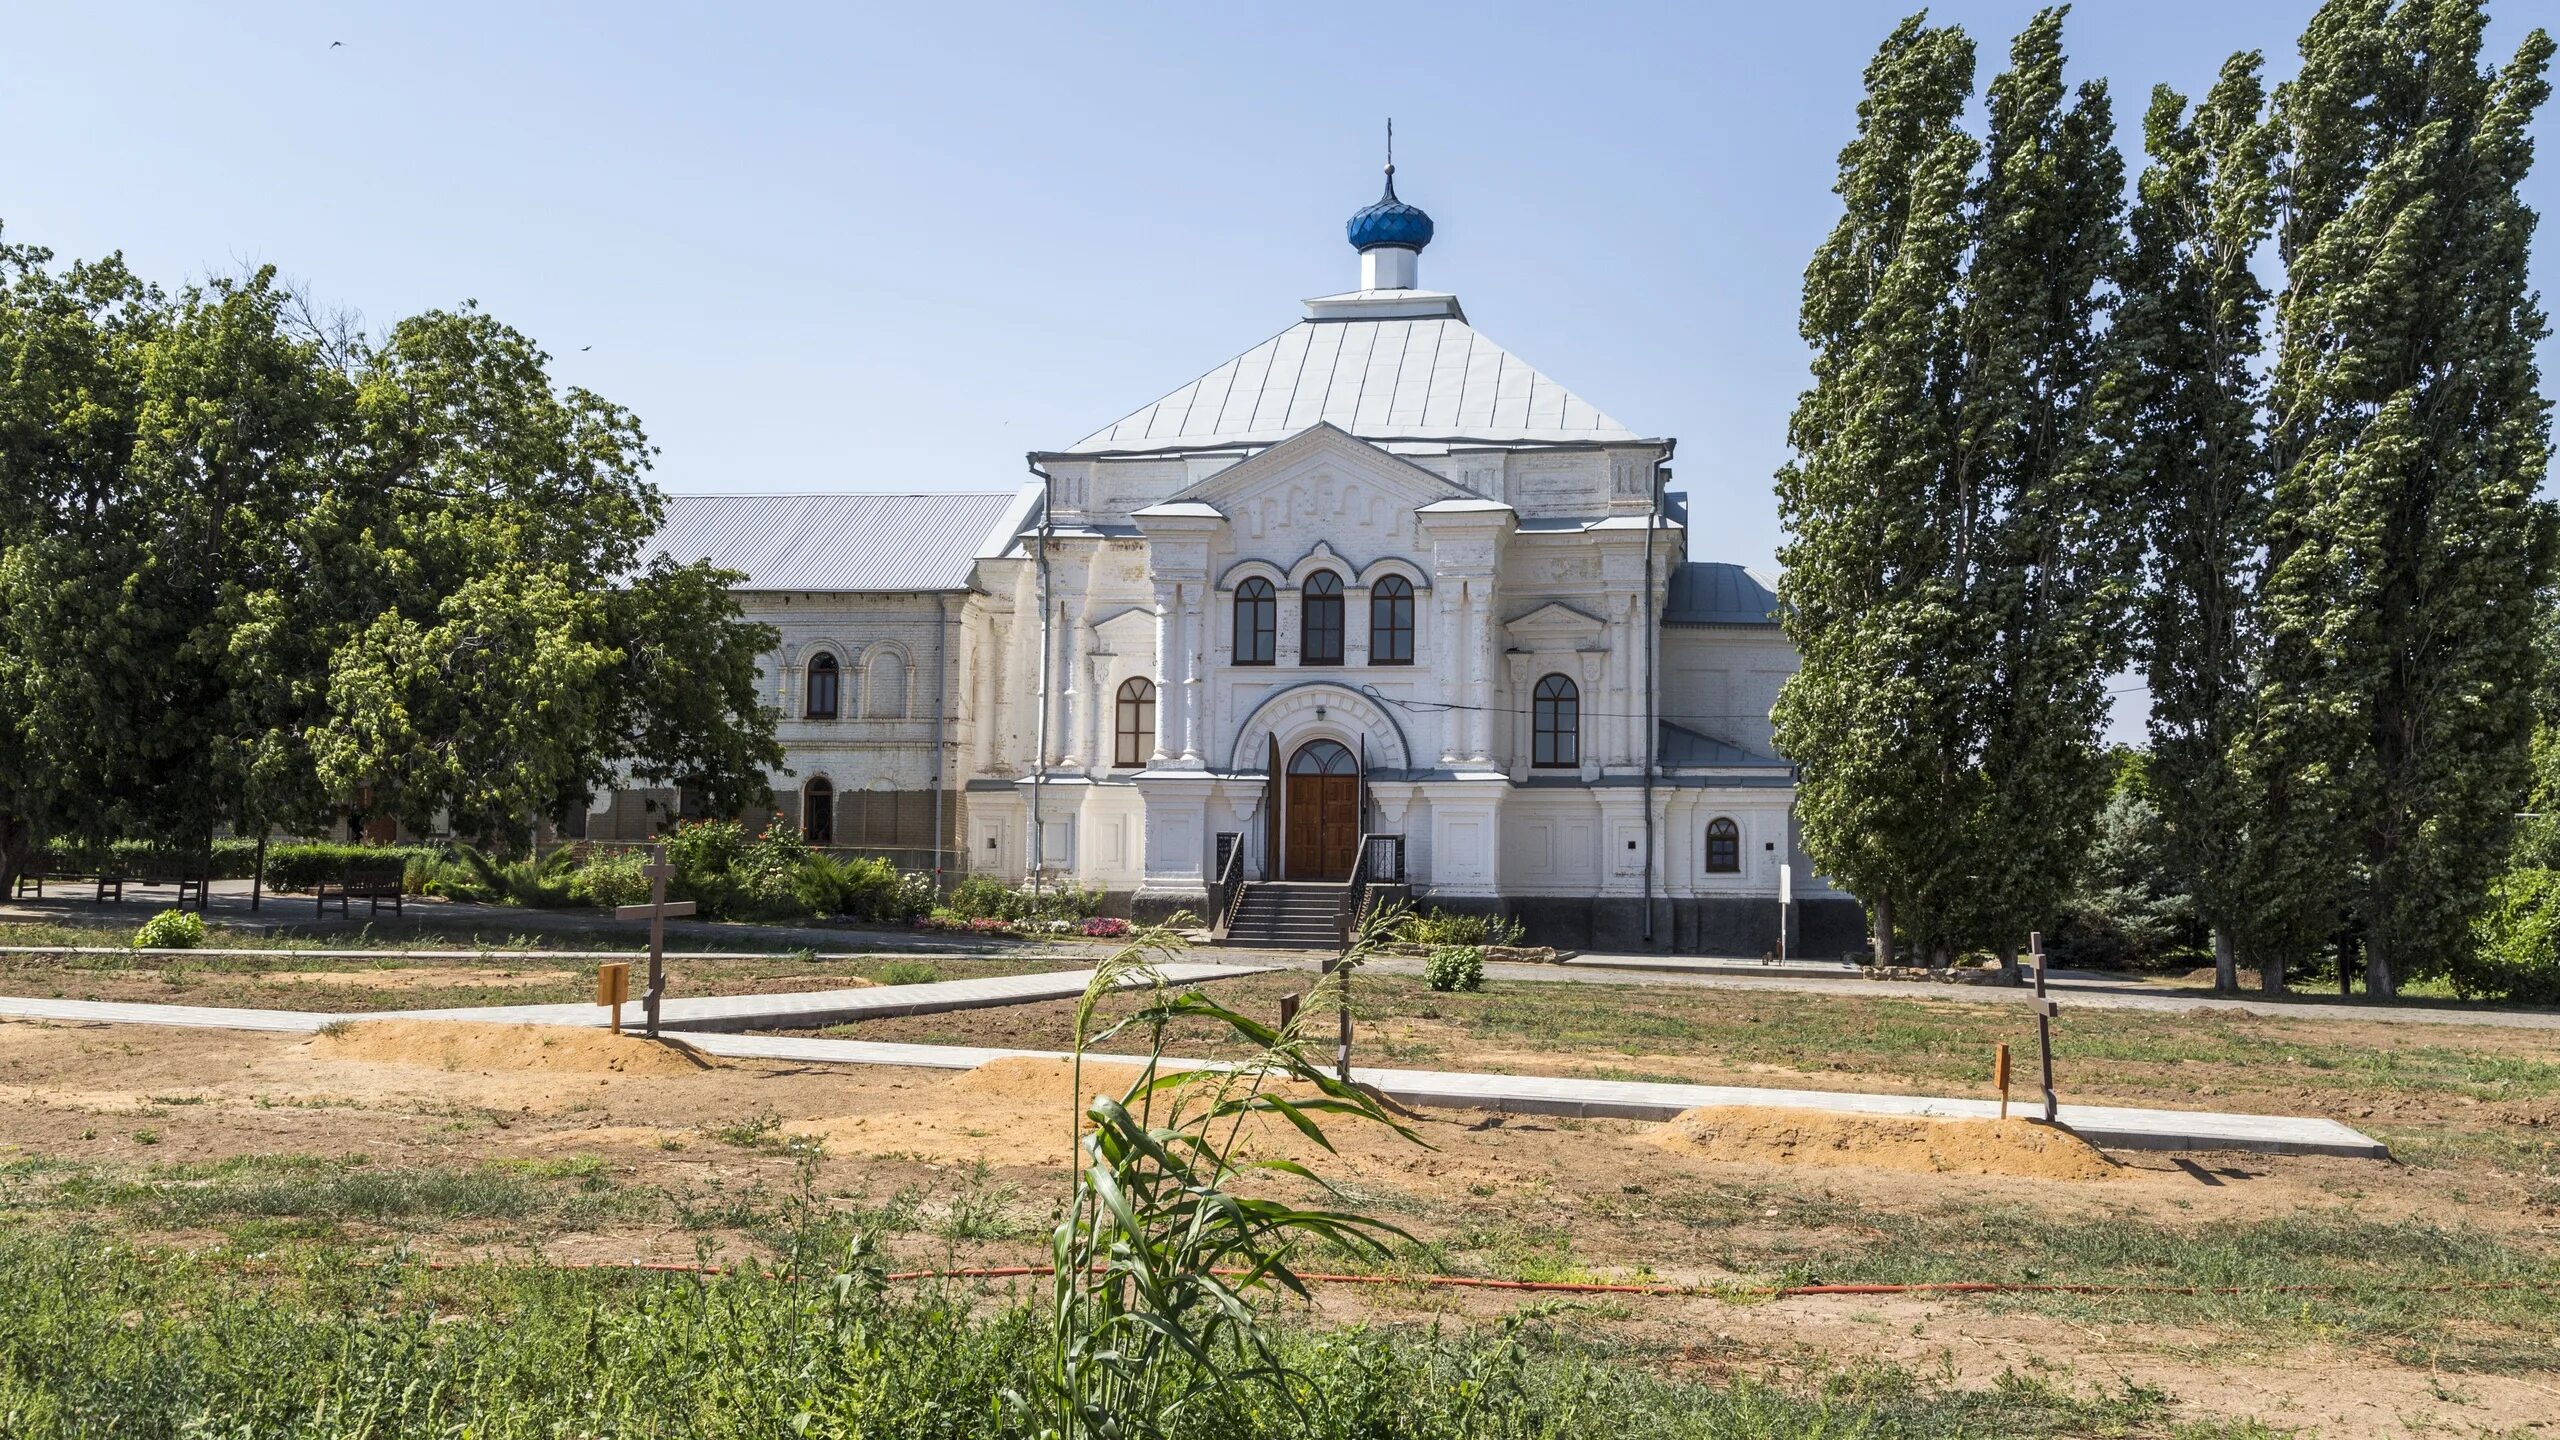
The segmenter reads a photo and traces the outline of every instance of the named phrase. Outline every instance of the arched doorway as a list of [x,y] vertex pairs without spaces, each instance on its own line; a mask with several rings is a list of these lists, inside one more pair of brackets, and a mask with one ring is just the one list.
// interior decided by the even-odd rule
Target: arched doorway
[[1360,779],[1358,761],[1348,748],[1331,739],[1317,739],[1299,748],[1289,761],[1285,780],[1285,840],[1284,877],[1293,880],[1341,880],[1349,877],[1358,843]]

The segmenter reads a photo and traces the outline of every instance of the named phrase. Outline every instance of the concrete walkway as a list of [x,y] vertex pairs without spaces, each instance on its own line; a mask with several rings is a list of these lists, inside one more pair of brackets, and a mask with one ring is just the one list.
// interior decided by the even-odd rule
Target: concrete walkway
[[[1407,1105],[1660,1121],[1702,1104],[1796,1108],[1865,1115],[1989,1117],[1998,1107],[1985,1100],[1354,1067],[1353,1078]],[[2096,1145],[2124,1150],[2212,1150],[2386,1158],[2386,1147],[2350,1128],[2326,1119],[2065,1105],[2060,1121]],[[1060,1052],[688,1031],[688,1042],[717,1056],[817,1063],[965,1069],[1003,1058],[1065,1058]],[[0,1017],[71,1022],[148,1024],[308,1033],[339,1017],[303,1013],[127,1003],[0,998]],[[532,1023],[601,1024],[592,1007],[525,1006],[411,1013],[411,1018],[528,1020]],[[1168,1065],[1192,1069],[1212,1062],[1168,1058]],[[575,1018],[545,1019],[535,1013],[574,1012]],[[1241,966],[1208,967],[1239,974]],[[853,997],[878,991],[831,992]],[[730,997],[753,1002],[777,997]]]
[[[1083,970],[818,991],[707,997],[670,997],[661,1008],[661,1028],[687,1032],[732,1032],[789,1028],[817,1028],[864,1020],[1073,999],[1083,996],[1096,971]],[[608,1011],[592,1004],[536,1004],[383,1012],[343,1017],[353,1019],[433,1019],[598,1027],[611,1023]],[[1158,967],[1167,984],[1184,984],[1259,973],[1268,966],[1171,964]],[[625,1028],[635,1023],[637,1002],[625,1007]],[[1120,989],[1144,983],[1132,976]]]

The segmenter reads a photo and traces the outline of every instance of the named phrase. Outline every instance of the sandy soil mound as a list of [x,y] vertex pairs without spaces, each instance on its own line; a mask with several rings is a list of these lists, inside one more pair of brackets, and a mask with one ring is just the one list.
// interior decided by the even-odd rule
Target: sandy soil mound
[[1063,1113],[1068,1105],[1104,1093],[1119,1097],[1138,1079],[1144,1067],[1134,1063],[1088,1060],[1083,1064],[1081,1088],[1075,1085],[1076,1069],[1071,1060],[1021,1057],[994,1060],[959,1074],[943,1088],[943,1095],[956,1107]]
[[1716,1106],[1691,1109],[1666,1122],[1648,1138],[1662,1147],[1716,1161],[1786,1165],[1857,1166],[1914,1173],[1948,1173],[2074,1180],[2108,1179],[2118,1169],[2100,1151],[2070,1132],[2023,1119],[2006,1120],[1875,1116],[1748,1106]]
[[355,1023],[311,1041],[312,1054],[327,1058],[471,1071],[610,1072],[629,1075],[688,1075],[716,1067],[717,1060],[673,1038],[654,1041],[635,1034],[614,1035],[609,1030],[537,1025],[425,1020],[381,1020]]

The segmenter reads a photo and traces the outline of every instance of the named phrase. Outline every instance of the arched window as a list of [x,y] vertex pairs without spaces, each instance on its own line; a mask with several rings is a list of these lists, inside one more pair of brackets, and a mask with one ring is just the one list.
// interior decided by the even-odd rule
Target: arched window
[[1709,823],[1706,832],[1705,870],[1709,873],[1740,873],[1740,835],[1738,825],[1730,818],[1718,817]]
[[1411,664],[1413,659],[1414,621],[1414,592],[1412,584],[1401,576],[1389,575],[1380,579],[1371,591],[1370,638],[1369,656],[1371,664]]
[[876,652],[867,664],[865,679],[865,715],[869,718],[904,718],[907,714],[907,667],[904,655],[893,649],[883,649]]
[[1338,665],[1343,663],[1345,622],[1342,580],[1331,571],[1318,571],[1308,577],[1302,587],[1302,630],[1301,663],[1307,665]]
[[802,795],[802,832],[807,843],[816,846],[830,846],[834,844],[834,792],[831,782],[823,777],[812,777],[804,787]]
[[831,653],[821,651],[808,664],[805,715],[812,719],[835,719],[840,714],[840,668],[836,657]]
[[1563,674],[1548,674],[1535,685],[1533,705],[1533,766],[1548,768],[1571,768],[1579,765],[1579,707],[1577,686]]
[[1276,593],[1271,583],[1262,577],[1250,577],[1237,586],[1234,602],[1234,641],[1235,663],[1242,665],[1272,665],[1276,655]]
[[1154,684],[1143,678],[1133,678],[1123,683],[1117,695],[1115,764],[1119,767],[1139,767],[1148,763],[1155,746],[1156,720],[1156,697]]

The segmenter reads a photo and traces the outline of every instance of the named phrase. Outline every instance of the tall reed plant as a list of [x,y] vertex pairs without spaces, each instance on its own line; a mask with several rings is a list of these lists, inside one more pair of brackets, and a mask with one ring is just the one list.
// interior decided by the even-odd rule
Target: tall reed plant
[[[1295,1160],[1250,1152],[1249,1141],[1280,1122],[1328,1154],[1334,1149],[1319,1117],[1383,1125],[1420,1144],[1376,1099],[1312,1063],[1300,1024],[1277,1030],[1194,992],[1170,993],[1160,966],[1183,948],[1172,930],[1143,930],[1098,969],[1075,1013],[1074,1084],[1079,1103],[1070,1129],[1076,1169],[1073,1199],[1053,1232],[1051,1322],[1045,1369],[1048,1433],[1062,1440],[1124,1440],[1162,1435],[1190,1407],[1254,1385],[1287,1405],[1304,1389],[1264,1322],[1263,1309],[1282,1294],[1308,1297],[1293,1257],[1310,1242],[1383,1258],[1402,1229],[1348,1208],[1309,1208],[1237,1188],[1253,1178],[1295,1179],[1335,1193],[1313,1170]],[[1177,1023],[1209,1020],[1253,1049],[1245,1060],[1177,1069],[1164,1056],[1165,1037]],[[1148,1038],[1139,1074],[1117,1095],[1086,1096],[1084,1057],[1091,1046],[1134,1031]],[[1149,993],[1136,1014],[1096,1032],[1103,997],[1134,986]],[[1342,974],[1319,982],[1300,1014],[1319,1014],[1341,1002]]]

